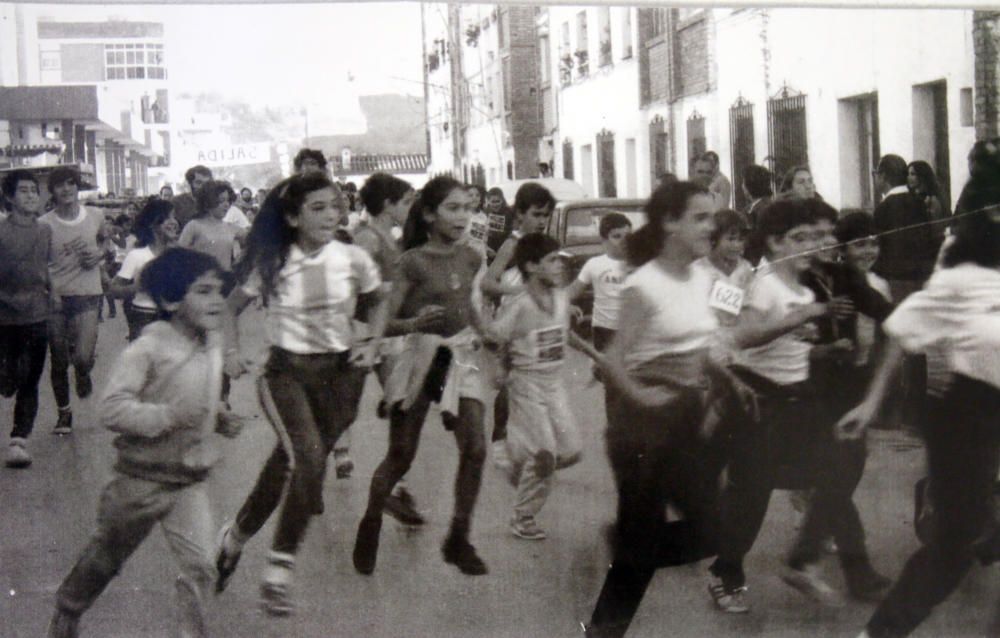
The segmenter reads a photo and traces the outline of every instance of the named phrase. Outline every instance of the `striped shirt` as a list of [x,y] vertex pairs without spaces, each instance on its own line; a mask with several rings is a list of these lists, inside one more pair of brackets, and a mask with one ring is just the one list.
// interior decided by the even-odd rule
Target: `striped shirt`
[[[316,253],[307,256],[296,244],[291,246],[287,260],[277,277],[273,293],[269,299],[266,323],[271,345],[299,354],[313,354],[348,351],[351,347],[353,338],[352,319],[354,315],[358,295],[376,291],[382,283],[376,264],[362,248],[332,240]],[[261,279],[256,270],[243,288],[244,293],[252,297],[261,294]]]

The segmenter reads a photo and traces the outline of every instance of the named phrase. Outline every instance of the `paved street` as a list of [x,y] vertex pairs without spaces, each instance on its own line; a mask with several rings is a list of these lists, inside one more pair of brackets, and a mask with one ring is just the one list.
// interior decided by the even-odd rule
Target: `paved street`
[[[257,588],[274,520],[249,545],[228,591],[216,600],[211,615],[212,635],[229,637],[424,636],[552,637],[580,635],[579,623],[587,618],[606,568],[607,554],[601,531],[613,517],[614,493],[602,443],[603,409],[597,387],[587,385],[588,365],[576,359],[570,394],[587,443],[585,462],[561,474],[552,497],[539,519],[550,538],[538,543],[515,539],[506,528],[513,491],[489,465],[472,535],[491,571],[486,577],[468,578],[442,562],[439,551],[452,507],[451,483],[456,465],[455,445],[436,416],[430,417],[410,479],[411,489],[430,520],[425,530],[410,533],[387,518],[376,572],[370,578],[355,574],[349,557],[372,471],[386,444],[386,423],[373,418],[378,386],[370,385],[354,438],[355,476],[338,481],[330,470],[325,491],[326,513],[314,521],[300,555],[296,587],[297,614],[288,619],[268,619],[257,611]],[[30,448],[36,461],[29,471],[0,470],[0,633],[3,638],[33,638],[43,635],[56,589],[93,530],[98,494],[111,474],[111,436],[93,425],[94,400],[82,402],[75,410],[76,432],[66,439],[50,436],[55,411],[46,374],[43,380],[42,408]],[[872,607],[854,603],[837,610],[815,607],[782,583],[777,576],[783,554],[793,538],[796,516],[785,493],[776,493],[762,537],[748,563],[753,611],[742,618],[714,612],[706,592],[706,564],[658,572],[634,624],[630,636],[855,636]],[[922,449],[901,445],[901,436],[875,433],[866,475],[858,497],[876,567],[894,576],[917,543],[911,526],[912,486],[923,467]],[[170,635],[174,567],[161,534],[155,531],[84,619],[84,636],[134,638]],[[1000,590],[995,570],[976,568],[957,593],[919,630],[918,636],[988,636]],[[238,440],[225,443],[226,456],[210,482],[219,520],[234,515],[275,440],[259,416]],[[122,316],[102,325],[95,382],[99,391],[124,342],[125,326]],[[234,405],[243,414],[260,414],[248,378],[234,384]],[[262,353],[259,315],[249,311],[243,321],[253,352]],[[843,587],[836,561],[830,557],[824,567],[832,582]],[[3,401],[1,423],[9,429],[11,403]]]

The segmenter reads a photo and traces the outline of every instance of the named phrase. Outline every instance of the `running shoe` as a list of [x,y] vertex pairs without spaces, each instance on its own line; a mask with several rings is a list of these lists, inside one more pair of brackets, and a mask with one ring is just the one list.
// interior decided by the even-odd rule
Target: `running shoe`
[[800,570],[787,566],[782,570],[781,577],[784,582],[809,598],[823,605],[831,607],[838,607],[843,606],[844,602],[842,598],[820,575],[815,565],[805,565]]
[[488,568],[476,552],[475,548],[464,538],[453,535],[449,535],[442,547],[443,557],[446,563],[455,565],[465,575],[484,575],[488,573]]
[[23,469],[29,467],[32,462],[32,458],[27,450],[26,439],[19,437],[15,437],[11,439],[5,463],[6,467],[14,469]]
[[721,578],[713,576],[711,581],[708,587],[708,591],[717,609],[726,613],[741,614],[747,613],[751,610],[746,599],[747,588],[743,586],[731,588],[725,586]]
[[242,548],[234,548],[231,543],[227,548],[227,539],[230,533],[233,523],[228,523],[220,529],[217,545],[215,564],[218,574],[215,591],[218,594],[224,591],[239,562],[241,556]]
[[72,413],[68,408],[66,409],[59,409],[58,412],[57,422],[51,433],[57,435],[67,435],[72,433],[73,424]]
[[79,616],[71,614],[63,610],[57,609],[49,624],[47,636],[50,638],[79,638]]
[[363,517],[359,525],[352,557],[354,566],[357,572],[364,575],[370,575],[374,570],[376,564],[380,533],[382,521],[380,517]]
[[538,525],[534,517],[514,517],[510,523],[510,529],[513,535],[524,540],[544,540],[547,536],[546,532]]
[[384,508],[384,511],[401,523],[412,526],[420,526],[425,524],[425,519],[421,513],[416,509],[415,501],[410,493],[406,489],[398,488],[391,494],[387,497]]

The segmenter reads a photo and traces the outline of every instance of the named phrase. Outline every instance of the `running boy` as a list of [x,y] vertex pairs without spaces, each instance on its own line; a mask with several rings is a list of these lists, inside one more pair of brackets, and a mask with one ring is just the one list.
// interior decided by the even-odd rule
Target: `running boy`
[[513,469],[508,477],[517,488],[517,499],[509,528],[516,537],[529,540],[541,540],[547,536],[534,519],[545,503],[552,486],[554,471],[574,464],[580,460],[582,444],[575,424],[562,378],[569,329],[568,294],[562,289],[563,265],[558,242],[548,235],[533,233],[522,237],[515,250],[514,260],[525,281],[525,292],[506,306],[489,331],[494,339],[509,345],[511,369],[508,379],[510,416],[507,446]]
[[[499,302],[501,310],[505,303],[524,290],[523,281],[519,270],[513,266],[514,249],[522,236],[532,233],[544,233],[555,205],[555,199],[545,187],[535,182],[527,182],[520,187],[515,195],[514,212],[514,229],[500,247],[481,282],[481,290],[487,297]],[[503,469],[509,465],[505,440],[508,415],[507,392],[503,378],[505,364],[500,361],[497,383],[500,387],[494,401],[494,426],[491,439],[494,464]]]
[[214,527],[205,481],[218,456],[213,432],[236,436],[230,422],[217,419],[223,362],[220,330],[225,309],[220,268],[213,258],[193,251],[175,248],[167,251],[144,267],[140,284],[157,305],[163,319],[150,325],[124,352],[109,381],[101,406],[101,424],[118,434],[114,444],[118,451],[115,478],[106,486],[99,505],[97,531],[56,594],[56,611],[49,628],[49,638],[76,638],[80,616],[90,607],[158,522],[182,572],[176,583],[179,632],[182,636],[206,637],[205,609],[216,575],[212,559]]
[[72,415],[70,402],[69,367],[74,367],[77,396],[82,399],[89,397],[93,389],[90,373],[94,365],[98,332],[98,311],[102,301],[103,291],[100,267],[104,255],[98,243],[105,217],[98,211],[81,206],[78,197],[82,179],[78,170],[71,167],[58,167],[50,174],[48,187],[55,204],[55,209],[41,216],[38,221],[51,226],[52,234],[49,268],[55,303],[49,320],[50,378],[58,410],[58,419],[52,433],[62,435],[72,433]]
[[226,272],[232,270],[234,250],[238,242],[243,242],[246,232],[232,224],[226,223],[224,219],[230,207],[230,187],[225,182],[209,181],[199,190],[196,197],[199,212],[198,216],[185,225],[178,240],[178,246],[190,248],[214,257]]
[[26,468],[33,462],[27,450],[27,440],[32,431],[38,408],[38,385],[44,366],[48,342],[46,322],[50,311],[50,285],[48,265],[52,228],[37,221],[37,214],[41,203],[37,181],[29,172],[19,170],[9,173],[3,180],[2,193],[13,206],[9,217],[0,221],[0,397],[15,397],[14,418],[6,464],[9,468]]
[[578,298],[588,287],[593,289],[594,299],[593,303],[592,332],[594,347],[602,353],[617,332],[621,288],[629,269],[625,260],[625,248],[626,240],[632,230],[631,222],[624,214],[612,212],[603,216],[599,223],[598,230],[603,244],[604,254],[592,258],[585,263],[578,276],[568,289],[568,297],[571,302]]

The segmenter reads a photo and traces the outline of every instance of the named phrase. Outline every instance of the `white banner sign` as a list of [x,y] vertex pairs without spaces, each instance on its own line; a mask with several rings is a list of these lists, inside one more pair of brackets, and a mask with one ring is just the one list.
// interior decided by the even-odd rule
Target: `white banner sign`
[[261,143],[234,145],[204,148],[197,149],[196,163],[211,167],[223,167],[267,163],[271,161],[271,154],[270,143]]

